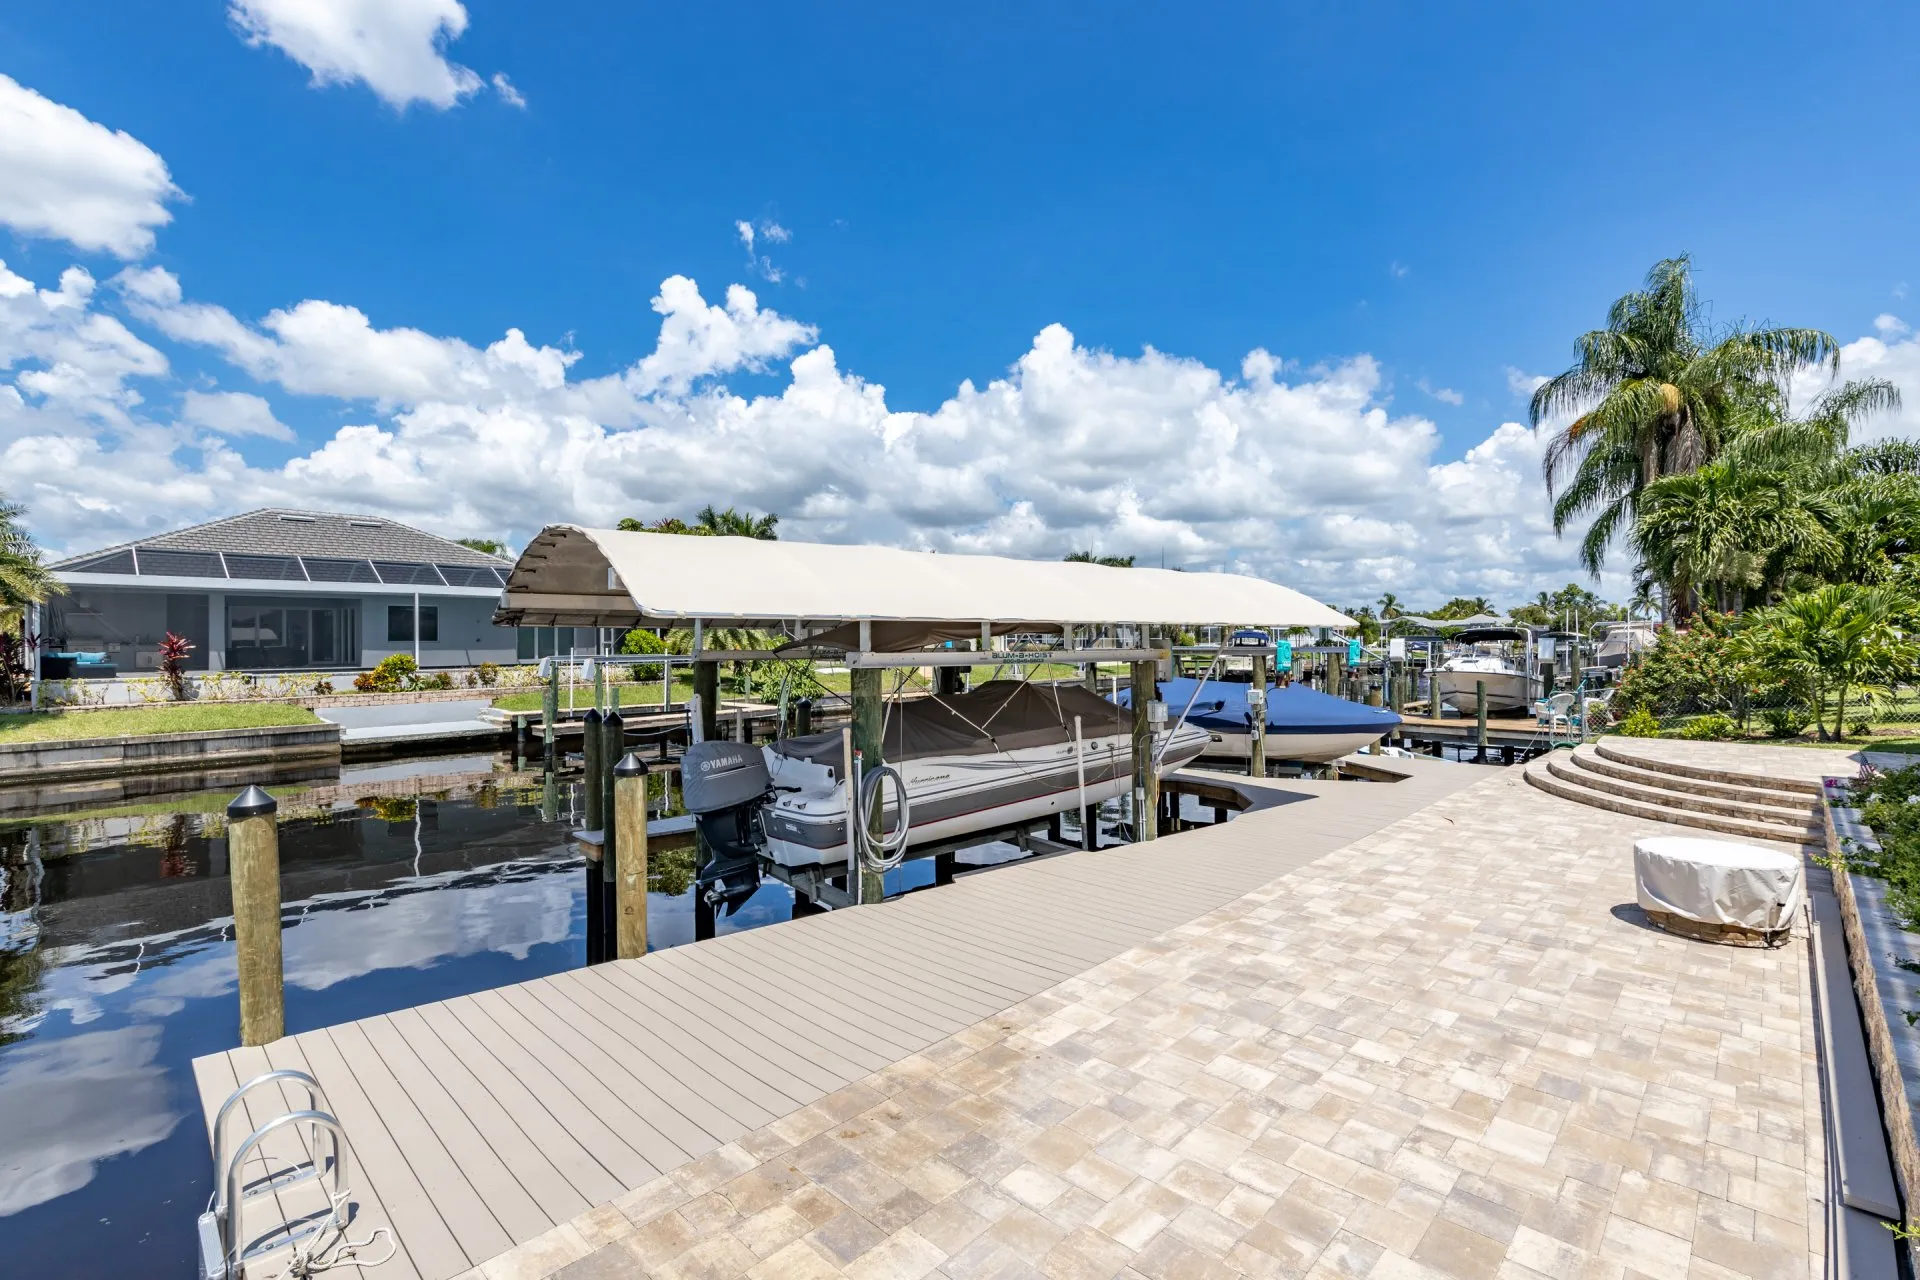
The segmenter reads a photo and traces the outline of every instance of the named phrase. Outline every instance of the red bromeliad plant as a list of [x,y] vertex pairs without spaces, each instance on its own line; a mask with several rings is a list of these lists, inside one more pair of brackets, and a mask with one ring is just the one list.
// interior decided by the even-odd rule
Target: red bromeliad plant
[[168,631],[159,647],[160,670],[172,698],[176,701],[184,701],[188,697],[185,675],[185,664],[188,656],[195,647],[183,637]]

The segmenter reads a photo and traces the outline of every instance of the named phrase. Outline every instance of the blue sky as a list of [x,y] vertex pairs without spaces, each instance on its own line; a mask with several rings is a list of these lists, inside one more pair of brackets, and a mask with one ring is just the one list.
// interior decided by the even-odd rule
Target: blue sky
[[[523,537],[542,522],[694,508],[710,498],[775,507],[794,534],[1045,555],[1084,545],[1267,574],[1327,593],[1529,590],[1571,577],[1572,554],[1538,525],[1544,498],[1523,441],[1500,425],[1523,418],[1525,378],[1563,367],[1574,339],[1659,256],[1689,250],[1716,316],[1824,326],[1896,380],[1920,364],[1895,324],[1920,273],[1909,223],[1916,196],[1907,84],[1918,18],[1890,5],[1820,15],[1748,7],[1617,5],[1604,19],[1561,6],[1102,6],[693,6],[548,6],[391,0],[388,12],[424,14],[341,54],[326,85],[309,70],[325,52],[323,0],[79,6],[18,0],[0,14],[0,74],[157,154],[178,191],[146,250],[105,251],[15,217],[0,246],[11,272],[45,290],[77,263],[100,283],[90,303],[165,357],[166,373],[115,373],[122,420],[109,422],[71,396],[64,426],[145,467],[150,484],[92,496],[50,472],[48,391],[20,393],[36,420],[0,421],[15,478],[0,485],[29,504],[50,544],[75,547],[267,500],[377,508],[439,528]],[[466,418],[513,404],[544,425],[481,447],[522,451],[518,466],[597,469],[596,481],[519,492],[426,457],[458,395],[394,391],[379,375],[303,376],[292,351],[250,360],[189,330],[180,307],[217,307],[257,333],[271,314],[314,299],[479,351],[515,327],[532,347],[571,353],[570,385],[621,375],[664,341],[652,300],[670,276],[690,277],[711,305],[736,281],[795,326],[610,408],[485,391]],[[179,425],[183,395],[257,394],[293,435],[280,439]],[[1244,359],[1269,351],[1290,404],[1264,410],[1177,387],[1206,375],[1248,391]],[[842,406],[796,410],[791,359],[830,346]],[[355,425],[383,430],[407,456],[332,458],[324,447]],[[181,297],[140,307],[116,274],[161,269]],[[392,102],[433,83],[441,56],[479,87],[435,101]],[[755,430],[851,459],[823,471]],[[966,379],[1020,404],[954,402]],[[568,451],[584,415],[609,441]],[[1035,340],[1056,323],[1072,333],[1066,355]],[[17,353],[0,377],[52,367]],[[1188,363],[1139,364],[1147,346]],[[851,403],[877,383],[885,408]],[[756,226],[751,262],[735,227]]]

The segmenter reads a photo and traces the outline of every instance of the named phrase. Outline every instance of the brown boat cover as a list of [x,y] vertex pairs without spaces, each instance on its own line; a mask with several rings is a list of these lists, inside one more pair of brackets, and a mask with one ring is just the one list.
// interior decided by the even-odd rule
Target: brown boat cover
[[[946,755],[979,755],[1072,742],[1074,716],[1081,716],[1083,739],[1129,733],[1132,714],[1079,684],[1038,684],[1001,680],[987,682],[964,694],[926,697],[888,704],[883,734],[883,757],[889,763]],[[841,732],[837,729],[771,743],[777,753],[810,761],[839,770],[843,762]]]

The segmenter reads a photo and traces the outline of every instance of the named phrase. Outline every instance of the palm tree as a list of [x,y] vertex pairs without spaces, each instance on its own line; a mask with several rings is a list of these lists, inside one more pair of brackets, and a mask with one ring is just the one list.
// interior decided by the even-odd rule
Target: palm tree
[[619,520],[616,527],[622,531],[702,536],[737,536],[765,540],[778,540],[776,529],[779,517],[772,513],[757,517],[748,512],[741,512],[730,506],[721,511],[708,503],[696,516],[694,522],[690,523],[678,517],[666,517],[648,524],[630,516]]
[[0,627],[15,629],[23,625],[28,606],[42,603],[52,595],[63,593],[65,588],[42,562],[39,550],[20,523],[26,508],[0,497]]
[[[1750,624],[1734,636],[1735,652],[1801,683],[1808,693],[1822,741],[1845,738],[1848,692],[1864,687],[1880,687],[1912,678],[1916,662],[1920,662],[1920,644],[1904,635],[1899,620],[1915,611],[1915,600],[1889,588],[1835,582],[1795,596],[1752,615]],[[1824,718],[1830,699],[1834,708],[1833,733],[1829,735]]]
[[738,536],[761,540],[778,540],[775,530],[779,517],[772,513],[757,517],[747,512],[738,511],[731,506],[719,512],[709,503],[696,516],[695,529],[713,536]]
[[1656,263],[1643,290],[1620,297],[1610,309],[1606,328],[1588,332],[1577,342],[1578,363],[1537,389],[1529,410],[1535,427],[1560,414],[1577,414],[1550,442],[1543,463],[1557,533],[1587,515],[1592,520],[1581,542],[1581,562],[1596,576],[1615,535],[1631,529],[1643,489],[1661,477],[1689,472],[1714,458],[1738,426],[1785,417],[1787,383],[1795,373],[1823,364],[1838,370],[1838,343],[1826,332],[1803,328],[1709,329],[1690,281],[1690,258],[1683,256]]
[[1821,493],[1804,494],[1789,473],[1754,469],[1722,459],[1684,474],[1665,476],[1649,484],[1641,494],[1630,540],[1645,575],[1663,589],[1673,615],[1692,615],[1701,596],[1708,596],[1720,612],[1734,612],[1755,601],[1755,595],[1779,589],[1791,569],[1825,563],[1834,557],[1838,545],[1821,520],[1826,508]]
[[1386,592],[1378,599],[1379,614],[1382,619],[1392,619],[1400,616],[1403,612],[1399,598],[1393,592]]
[[1834,543],[1830,562],[1824,566],[1833,580],[1871,584],[1891,582],[1920,548],[1920,474],[1869,472],[1820,495],[1819,509]]

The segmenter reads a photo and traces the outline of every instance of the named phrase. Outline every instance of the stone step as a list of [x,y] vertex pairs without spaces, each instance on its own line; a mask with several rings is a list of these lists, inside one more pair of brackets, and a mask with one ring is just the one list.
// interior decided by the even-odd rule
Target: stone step
[[1599,755],[1616,763],[1697,780],[1784,791],[1816,797],[1821,793],[1818,782],[1770,776],[1663,759],[1648,753],[1637,751],[1627,744],[1635,740],[1607,737],[1594,744]]
[[1673,773],[1656,771],[1637,764],[1626,764],[1601,754],[1593,743],[1575,748],[1574,760],[1582,769],[1628,782],[1670,791],[1799,811],[1815,802],[1814,796],[1796,791],[1700,780]]
[[1591,807],[1657,822],[1690,827],[1742,838],[1762,840],[1812,848],[1824,852],[1824,846],[1811,831],[1782,825],[1696,812],[1648,803],[1596,790],[1564,779],[1547,769],[1548,756],[1536,758],[1523,768],[1523,776],[1531,786],[1560,798]]
[[1644,803],[1687,811],[1787,826],[1806,826],[1812,831],[1816,820],[1811,802],[1793,807],[1762,805],[1747,801],[1704,796],[1658,785],[1626,780],[1588,769],[1576,753],[1570,756],[1555,751],[1546,757],[1549,771],[1573,784]]

